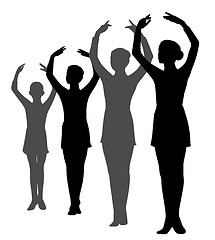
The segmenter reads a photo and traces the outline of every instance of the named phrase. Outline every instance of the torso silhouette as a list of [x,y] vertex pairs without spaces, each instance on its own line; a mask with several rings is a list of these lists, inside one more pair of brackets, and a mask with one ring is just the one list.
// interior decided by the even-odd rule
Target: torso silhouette
[[64,150],[66,148],[70,149],[73,146],[91,147],[90,141],[90,137],[89,130],[86,117],[86,112],[87,102],[91,91],[88,90],[84,88],[84,89],[76,91],[71,90],[73,89],[68,90],[64,88],[59,89],[56,89],[59,95],[62,102],[64,113],[64,121],[62,129],[62,139],[61,146]]
[[134,79],[130,76],[124,75],[123,77],[119,77],[116,75],[108,79],[103,79],[105,99],[106,101],[106,107],[104,119],[102,139],[102,143],[114,143],[118,144],[122,143],[127,143],[133,145],[135,144],[134,131],[133,122],[130,110],[131,99],[135,90],[137,83],[136,79]]
[[157,106],[154,117],[154,123],[152,139],[151,145],[155,146],[162,145],[177,145],[190,146],[190,136],[188,124],[187,120],[183,106],[183,100],[188,78],[190,74],[190,71],[187,71],[186,66],[176,69],[170,71],[166,71],[158,70],[156,72],[152,77],[154,81],[156,90],[156,96]]
[[155,85],[156,93],[157,106],[154,117],[154,122],[152,140],[151,145],[156,147],[161,146],[171,145],[187,147],[190,146],[190,134],[188,124],[183,106],[183,102],[184,94],[189,76],[196,58],[199,44],[197,39],[191,30],[184,21],[168,13],[163,18],[181,25],[188,37],[191,43],[191,47],[188,54],[187,59],[183,66],[179,70],[175,66],[175,61],[183,59],[183,53],[179,45],[175,42],[171,40],[166,40],[162,41],[159,47],[158,56],[159,62],[163,64],[165,70],[161,70],[150,63],[147,60],[142,54],[140,50],[141,29],[148,25],[151,20],[150,15],[140,20],[136,28],[132,53],[139,62],[154,81]]
[[50,106],[46,104],[38,103],[31,103],[30,101],[24,105],[26,112],[27,123],[27,127],[25,141],[23,149],[24,153],[29,154],[46,154],[48,151],[47,144],[47,140],[45,128],[45,123],[47,114]]

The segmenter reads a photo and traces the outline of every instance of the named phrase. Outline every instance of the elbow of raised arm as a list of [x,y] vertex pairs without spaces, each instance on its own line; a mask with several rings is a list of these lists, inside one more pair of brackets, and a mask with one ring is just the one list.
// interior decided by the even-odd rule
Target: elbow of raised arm
[[138,49],[134,49],[133,47],[132,54],[138,62],[139,60],[140,59],[142,55],[140,51]]
[[150,62],[151,62],[153,58],[153,54],[151,52],[147,60]]
[[14,93],[17,89],[17,88],[15,84],[15,82],[13,82],[11,86],[11,89]]
[[49,79],[54,75],[49,71],[47,69],[46,73],[46,77]]
[[137,49],[133,48],[132,50],[132,54],[136,59],[138,57],[139,53],[139,51]]
[[196,44],[199,49],[199,41],[196,37]]
[[193,39],[191,46],[193,46],[196,50],[197,51],[199,47],[199,41],[195,36],[195,39]]

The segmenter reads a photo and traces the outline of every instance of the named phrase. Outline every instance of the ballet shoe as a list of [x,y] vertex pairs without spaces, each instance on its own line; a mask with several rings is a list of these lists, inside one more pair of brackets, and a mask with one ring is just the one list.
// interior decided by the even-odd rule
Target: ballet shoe
[[158,231],[157,230],[157,234],[167,234],[170,230],[172,227],[173,226],[168,226],[170,227],[165,227]]
[[127,225],[127,220],[123,220],[119,221],[115,220],[110,224],[111,228],[113,226],[123,225]]
[[108,226],[115,227],[119,225],[119,222],[115,220]]
[[27,210],[34,210],[34,209],[37,204],[37,202],[31,202],[31,203],[28,208]]
[[68,214],[68,215],[72,215],[81,214],[81,210],[80,210],[79,206],[75,208],[74,207],[70,207]]
[[182,234],[186,233],[186,231],[181,222],[180,218],[178,219],[176,219],[178,220],[174,222],[173,227],[174,231],[178,234]]
[[157,231],[157,234],[167,234],[170,230],[172,228],[172,224],[169,222],[165,221],[163,228],[161,230]]
[[123,220],[119,221],[119,224],[122,225],[127,225],[128,222],[126,218],[125,220]]
[[39,199],[38,205],[41,210],[45,210],[46,208],[46,206],[42,198],[40,201]]

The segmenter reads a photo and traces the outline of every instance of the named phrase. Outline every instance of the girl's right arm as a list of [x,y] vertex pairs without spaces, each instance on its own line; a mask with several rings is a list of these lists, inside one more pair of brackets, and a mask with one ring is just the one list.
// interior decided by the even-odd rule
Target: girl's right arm
[[[47,66],[46,75],[53,88],[59,93],[60,92],[63,90],[64,90],[64,88],[57,80],[54,76],[53,73],[54,60],[56,56],[58,56],[63,53],[63,51],[67,48],[63,47],[59,49],[52,54],[50,58],[49,62]],[[42,68],[41,70],[43,70]]]
[[112,76],[103,66],[98,58],[98,45],[100,34],[106,31],[110,25],[109,23],[108,25],[108,20],[106,23],[99,28],[96,32],[94,37],[93,37],[90,51],[89,55],[92,63],[93,65],[93,67],[101,78],[101,80],[108,79]]
[[[55,89],[52,87],[52,89],[51,93],[48,98],[45,102],[44,105],[46,106],[47,110],[49,109],[55,97],[56,93]],[[40,62],[41,69],[42,71],[47,72],[47,68],[42,64]]]
[[134,35],[134,39],[132,53],[133,55],[136,59],[150,76],[153,77],[154,74],[161,71],[160,69],[156,67],[152,64],[145,58],[141,52],[141,29],[148,25],[148,24],[151,20],[151,18],[149,14],[148,16],[147,16],[139,21],[136,27],[135,33]]
[[22,65],[18,67],[14,77],[14,79],[12,83],[12,87],[11,88],[14,93],[16,96],[24,106],[24,107],[31,102],[23,96],[19,91],[17,86],[18,84],[18,78],[19,74],[23,69],[25,64],[22,64]]
[[[96,85],[99,79],[99,76],[93,67],[93,76],[87,85],[82,90],[83,92],[83,90],[89,93],[90,94],[92,92]],[[88,57],[90,57],[88,52],[85,51],[81,49],[78,50],[78,51],[82,56],[90,58]]]

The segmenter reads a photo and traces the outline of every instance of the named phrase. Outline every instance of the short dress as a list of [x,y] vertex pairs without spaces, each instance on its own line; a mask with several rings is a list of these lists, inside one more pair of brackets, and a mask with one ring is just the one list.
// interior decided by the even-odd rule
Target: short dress
[[48,153],[47,140],[46,133],[45,129],[43,129],[40,131],[39,131],[32,129],[27,128],[26,133],[23,149],[23,152],[28,155],[30,154],[35,155],[42,154],[46,154]]
[[134,131],[133,122],[130,111],[124,112],[125,113],[120,112],[117,114],[112,114],[112,112],[107,109],[105,112],[103,128],[102,136],[101,141],[103,144],[124,145],[126,146],[131,145],[131,146],[136,145]]
[[90,134],[86,117],[86,109],[89,96],[91,92],[86,89],[81,90],[77,92],[73,92],[66,89],[62,89],[59,91],[57,91],[61,99],[63,107],[64,113],[64,121],[62,127],[61,148],[65,150],[70,151],[75,148],[87,148],[91,147],[90,138]]
[[90,139],[90,135],[88,125],[86,121],[81,122],[77,122],[73,120],[74,121],[72,121],[68,123],[64,121],[63,125],[62,126],[62,130],[61,147],[62,149],[66,149],[70,150],[73,148],[87,148],[91,147]]
[[183,100],[187,82],[187,78],[183,78],[184,75],[182,71],[178,70],[177,71],[169,74],[163,73],[161,78],[154,80],[156,92],[156,96],[157,106],[155,111],[154,118],[152,138],[151,145],[155,147],[159,146],[170,145],[188,147],[191,145],[190,140],[190,133],[188,123],[184,109],[183,104]]
[[27,126],[24,144],[23,148],[23,152],[28,155],[33,155],[48,154],[47,139],[45,128],[45,123],[48,110],[47,106],[43,104],[39,105],[38,105],[31,103],[25,106],[27,121]]
[[173,109],[167,109],[164,107],[160,107],[160,106],[156,108],[156,110],[154,116],[153,131],[151,145],[155,147],[157,146],[166,145],[171,145],[188,147],[191,145],[190,140],[190,133],[188,124],[187,120],[183,106],[178,106]]
[[136,145],[135,140],[134,128],[132,116],[130,110],[130,105],[133,94],[135,90],[136,84],[135,82],[128,78],[129,79],[123,79],[121,80],[117,79],[107,80],[103,81],[104,89],[106,104],[106,108],[104,118],[103,129],[101,141],[103,144],[110,145],[132,146]]

